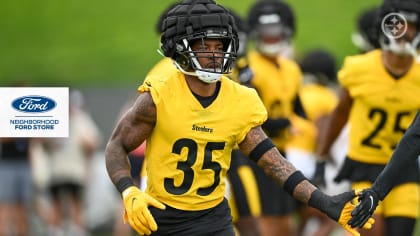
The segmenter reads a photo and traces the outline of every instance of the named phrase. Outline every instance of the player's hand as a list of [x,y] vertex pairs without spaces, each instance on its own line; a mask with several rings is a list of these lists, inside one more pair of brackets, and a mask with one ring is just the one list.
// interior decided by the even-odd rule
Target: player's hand
[[352,227],[360,227],[366,223],[370,218],[373,214],[380,201],[378,194],[373,190],[373,189],[369,188],[362,191],[362,192],[358,194],[358,199],[359,203],[357,206],[351,213],[352,218],[348,221],[348,224]]
[[141,191],[139,188],[132,186],[123,191],[122,195],[125,209],[124,218],[124,222],[128,221],[132,228],[136,230],[140,235],[150,235],[152,231],[156,231],[158,227],[151,213],[148,208],[148,206],[152,206],[161,209],[165,209],[165,205],[155,199],[146,193]]
[[326,186],[325,174],[325,170],[326,162],[324,161],[320,161],[316,163],[315,171],[313,176],[311,180],[312,183],[319,188],[325,188]]
[[[356,193],[354,190],[346,192],[333,196],[329,196],[325,194],[319,190],[315,190],[311,197],[309,201],[309,205],[314,207],[323,212],[332,219],[339,223],[341,226],[354,236],[360,236],[360,234],[356,229],[351,227],[348,223],[351,217],[351,213],[355,206],[351,201],[356,197]],[[374,218],[369,218],[365,223],[362,228],[366,229],[370,229],[374,223]]]

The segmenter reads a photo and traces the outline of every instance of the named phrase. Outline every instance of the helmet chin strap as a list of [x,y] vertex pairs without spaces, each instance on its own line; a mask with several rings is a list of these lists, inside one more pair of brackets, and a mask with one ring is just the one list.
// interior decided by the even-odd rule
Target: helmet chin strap
[[221,80],[222,74],[220,73],[215,73],[202,71],[198,70],[190,72],[189,71],[185,71],[175,60],[174,63],[179,70],[184,74],[195,76],[205,83],[214,83]]
[[215,73],[202,71],[197,70],[199,71],[195,71],[195,73],[200,80],[206,83],[214,83],[220,80],[222,75],[222,74],[219,73]]

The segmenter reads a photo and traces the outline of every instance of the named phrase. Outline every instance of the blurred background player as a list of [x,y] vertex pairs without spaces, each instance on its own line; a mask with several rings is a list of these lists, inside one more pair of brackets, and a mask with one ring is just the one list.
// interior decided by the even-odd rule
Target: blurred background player
[[[411,122],[420,106],[420,102],[417,98],[420,91],[420,64],[415,61],[420,39],[420,0],[386,0],[381,5],[375,27],[381,49],[371,51],[365,54],[347,57],[338,75],[341,88],[339,102],[328,121],[328,126],[321,135],[318,154],[328,161],[330,146],[348,120],[350,126],[349,137],[349,147],[345,162],[336,180],[350,180],[354,189],[362,189],[370,187],[373,182],[389,160],[395,147]],[[405,170],[408,174],[399,180],[398,184],[378,207],[375,215],[376,223],[372,230],[362,235],[412,235],[419,212],[419,169],[417,165],[412,165],[410,170]],[[406,31],[398,38],[393,36],[391,31],[385,31],[392,29],[392,17],[387,19],[388,14],[394,14],[395,19],[403,15],[407,22],[399,18],[398,22],[405,27]]]
[[[255,49],[247,53],[248,64],[254,76],[246,84],[256,89],[268,112],[268,119],[262,126],[266,132],[273,140],[276,146],[281,153],[285,154],[286,145],[290,138],[291,132],[292,116],[304,120],[306,116],[298,94],[302,84],[302,75],[298,65],[294,62],[282,56],[290,47],[290,43],[295,31],[295,21],[294,14],[290,6],[283,2],[274,0],[256,1],[248,11],[247,20],[250,30],[249,37]],[[260,170],[256,168],[255,163],[248,163],[253,170],[257,183],[257,191],[259,195],[255,197],[253,202],[249,201],[249,204],[259,204],[249,209],[259,213],[258,222],[261,235],[295,235],[295,230],[293,220],[294,207],[295,201]],[[239,156],[242,154],[238,151],[235,155]],[[233,158],[241,158],[233,156]]]
[[[342,130],[331,149],[331,156],[334,160],[328,162],[317,160],[315,171],[312,177],[313,182],[323,189],[325,191],[331,194],[350,188],[348,181],[342,181],[338,184],[334,179],[344,161],[347,152],[348,134],[348,125],[345,125]],[[365,53],[380,47],[378,39],[376,25],[378,11],[379,7],[371,7],[362,11],[358,16],[356,20],[356,31],[352,33],[351,38],[353,43],[358,49],[360,53]],[[323,60],[318,60],[315,54],[312,56],[309,55],[301,61],[302,65],[301,66],[305,74],[305,84],[311,77],[311,71],[315,71],[319,68],[327,69],[323,64]],[[325,232],[324,230],[336,225],[331,223],[318,225],[320,223],[315,221],[316,225],[322,227],[316,232]],[[312,58],[313,66],[303,65],[309,58]],[[335,82],[334,84],[330,84],[334,90],[338,93],[338,86]],[[308,223],[309,227],[305,227],[310,229],[314,221],[312,218]],[[323,117],[324,125],[327,117]],[[318,127],[318,130],[323,130],[323,128]],[[319,235],[326,235],[322,233]],[[309,72],[309,78],[307,72]]]
[[234,67],[232,73],[228,76],[237,82],[250,87],[250,82],[253,76],[253,73],[249,66],[247,55],[249,36],[250,29],[247,21],[241,16],[233,9],[229,9],[231,13],[234,17],[238,30],[238,37],[239,41],[238,50]]
[[[306,53],[304,57],[300,59],[299,64],[304,76],[304,84],[299,93],[305,111],[310,122],[306,122],[299,126],[299,130],[291,139],[286,148],[286,153],[288,160],[296,166],[310,179],[314,178],[316,162],[316,154],[315,154],[319,131],[324,129],[325,121],[338,102],[336,91],[337,86],[336,75],[336,61],[333,55],[324,49],[315,49]],[[299,219],[298,231],[297,235],[304,236],[308,235],[317,236],[328,236],[335,230],[339,230],[336,223],[318,212],[314,209],[301,204],[297,208]],[[334,148],[339,148],[340,152],[334,151],[333,154],[335,163],[326,167],[326,171],[323,182],[312,181],[319,187],[331,194],[336,194],[348,190],[349,184],[337,184],[333,182],[333,178],[344,159],[344,154],[342,150],[346,148],[346,140],[340,137],[334,145]]]
[[352,212],[352,219],[348,222],[353,227],[357,227],[363,223],[367,217],[371,217],[378,205],[389,193],[402,176],[406,175],[406,171],[400,171],[410,169],[409,165],[418,165],[418,161],[420,156],[420,145],[418,145],[420,136],[420,109],[416,115],[415,119],[401,139],[399,143],[395,149],[389,162],[370,188],[365,189],[359,194],[357,207]]
[[[241,236],[256,236],[261,235],[257,219],[261,214],[258,186],[252,168],[258,168],[256,164],[247,157],[244,156],[237,146],[232,150],[232,156],[230,168],[228,171],[228,176],[229,188],[227,188],[227,195],[232,214],[232,219],[235,226]],[[239,43],[236,62],[231,75],[228,76],[235,81],[246,86],[250,86],[250,82],[253,76],[253,73],[249,65],[246,53],[247,53],[249,27],[246,21],[232,9],[230,9],[238,29],[238,35]]]
[[48,157],[50,175],[47,187],[51,195],[52,205],[52,211],[49,220],[49,224],[48,235],[54,236],[67,235],[84,236],[89,234],[85,224],[84,211],[84,193],[91,168],[90,161],[92,156],[99,146],[101,141],[101,134],[96,124],[86,109],[83,94],[77,90],[71,90],[69,100],[69,138],[62,138],[46,139],[43,143],[45,149],[45,153]]
[[31,162],[31,149],[32,145],[31,139],[27,138],[0,138],[0,222],[0,235],[29,235],[31,227],[30,226],[30,218],[33,207],[32,197],[34,192],[32,179]]
[[356,30],[351,34],[351,39],[354,45],[358,48],[361,53],[367,52],[372,50],[380,48],[377,35],[378,31],[377,26],[377,19],[379,11],[379,7],[375,6],[364,10],[358,15],[356,25]]

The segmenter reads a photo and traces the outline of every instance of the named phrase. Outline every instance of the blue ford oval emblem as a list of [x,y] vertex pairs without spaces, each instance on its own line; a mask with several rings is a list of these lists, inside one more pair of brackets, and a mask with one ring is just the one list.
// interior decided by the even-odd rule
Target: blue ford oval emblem
[[21,112],[35,113],[46,112],[53,109],[56,105],[56,102],[52,99],[47,97],[36,95],[29,95],[31,96],[26,96],[20,97],[14,100],[13,99],[12,106],[13,108]]

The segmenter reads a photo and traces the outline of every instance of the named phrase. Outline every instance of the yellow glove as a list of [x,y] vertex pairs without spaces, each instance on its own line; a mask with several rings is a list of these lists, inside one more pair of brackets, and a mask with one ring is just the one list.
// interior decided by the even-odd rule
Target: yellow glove
[[124,216],[124,224],[128,221],[132,228],[133,228],[141,235],[150,235],[152,231],[156,231],[158,227],[153,217],[148,208],[148,206],[152,206],[161,209],[165,209],[165,205],[155,199],[146,193],[139,190],[141,189],[134,186],[131,186],[123,191],[122,194],[125,211]]
[[[360,234],[356,229],[351,227],[348,223],[348,221],[352,218],[351,213],[356,206],[353,202],[350,201],[345,204],[343,209],[340,214],[338,221],[339,224],[354,236],[360,236]],[[362,228],[365,229],[371,229],[373,224],[375,223],[375,222],[374,218],[369,218],[363,226]],[[356,196],[360,190],[356,190],[355,192]]]

